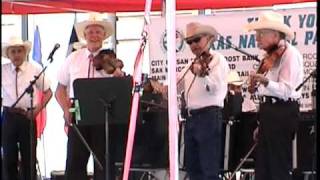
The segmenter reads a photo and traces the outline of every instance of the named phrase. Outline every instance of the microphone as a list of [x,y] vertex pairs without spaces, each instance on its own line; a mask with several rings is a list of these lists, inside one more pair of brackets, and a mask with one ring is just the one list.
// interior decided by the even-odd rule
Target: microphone
[[59,47],[60,49],[60,44],[58,43],[56,43],[53,49],[50,53],[48,57],[48,60],[50,60],[50,64],[53,60],[53,58],[52,58],[55,52]]

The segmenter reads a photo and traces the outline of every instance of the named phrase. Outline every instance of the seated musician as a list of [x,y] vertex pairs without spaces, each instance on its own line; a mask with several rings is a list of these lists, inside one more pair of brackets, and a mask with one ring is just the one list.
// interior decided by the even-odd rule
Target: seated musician
[[235,120],[239,116],[242,111],[242,105],[243,101],[242,92],[242,86],[243,82],[236,71],[230,71],[228,74],[227,78],[228,86],[228,90],[227,95],[224,101],[224,109],[223,107],[224,120],[228,121],[229,120]]

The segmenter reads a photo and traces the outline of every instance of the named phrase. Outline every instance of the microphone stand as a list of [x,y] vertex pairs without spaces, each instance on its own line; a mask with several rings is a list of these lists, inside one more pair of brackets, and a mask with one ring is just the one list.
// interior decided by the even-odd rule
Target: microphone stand
[[[80,139],[80,140],[92,156],[94,161],[95,161],[97,165],[100,170],[103,170],[103,166],[101,162],[99,160],[97,156],[93,151],[92,149],[87,142],[76,125],[76,123],[71,123],[67,125],[72,128],[78,136]],[[81,119],[80,116],[80,108],[78,100],[74,99],[73,107],[68,111],[74,113],[75,119],[77,121]]]
[[316,70],[317,69],[313,70],[303,82],[295,89],[296,91],[300,90],[303,85],[312,77],[314,76],[315,78],[316,74]]
[[[248,53],[243,50],[242,50],[236,46],[231,43],[225,43],[222,39],[221,41],[218,37],[217,40],[218,42],[224,44],[222,45],[226,45],[235,50],[252,58],[258,62],[260,63],[261,61],[260,59],[253,55]],[[223,37],[223,36],[219,34],[219,36]]]
[[[15,103],[11,106],[11,108],[15,108],[15,107],[18,103],[24,96],[27,92],[30,96],[30,129],[29,133],[30,137],[30,172],[31,180],[32,180],[36,177],[34,177],[35,169],[34,165],[35,163],[35,158],[33,152],[34,154],[34,150],[33,148],[35,144],[34,123],[34,111],[33,113],[34,107],[33,101],[34,95],[34,91],[33,87],[36,82],[45,71],[47,68],[47,66],[46,65],[38,75],[34,76],[34,78],[30,83],[26,89],[24,91],[18,98]],[[50,64],[53,60],[52,56],[49,56],[49,58],[47,58],[52,60],[50,62],[49,60]]]

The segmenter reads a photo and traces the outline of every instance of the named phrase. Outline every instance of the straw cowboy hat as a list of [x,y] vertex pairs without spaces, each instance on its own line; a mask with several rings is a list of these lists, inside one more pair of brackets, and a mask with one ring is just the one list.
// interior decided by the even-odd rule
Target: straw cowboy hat
[[240,78],[237,72],[235,71],[230,71],[227,76],[227,82],[228,84],[232,84],[238,86],[242,85],[243,83],[243,82]]
[[105,35],[104,40],[108,38],[109,36],[113,34],[113,28],[112,24],[108,21],[103,19],[102,16],[102,14],[96,13],[90,13],[89,15],[89,19],[75,24],[75,29],[78,37],[84,39],[84,31],[88,26],[93,25],[100,25],[104,30],[106,34]]
[[22,46],[24,47],[26,51],[26,55],[30,53],[32,43],[29,41],[23,41],[20,37],[12,36],[7,43],[3,43],[2,46],[2,56],[6,58],[9,58],[7,52],[7,51],[9,47],[18,46]]
[[284,23],[284,16],[281,14],[276,12],[270,11],[265,11],[260,14],[258,21],[250,23],[245,26],[245,30],[249,31],[253,30],[262,29],[270,29],[282,32],[286,35],[288,39],[293,39],[294,37],[294,33],[290,28],[289,26]]
[[187,23],[186,30],[186,34],[185,38],[186,40],[191,38],[197,35],[203,34],[212,35],[215,41],[217,38],[218,33],[217,33],[216,29],[211,26],[207,25],[204,25],[197,22],[192,22],[188,24]]

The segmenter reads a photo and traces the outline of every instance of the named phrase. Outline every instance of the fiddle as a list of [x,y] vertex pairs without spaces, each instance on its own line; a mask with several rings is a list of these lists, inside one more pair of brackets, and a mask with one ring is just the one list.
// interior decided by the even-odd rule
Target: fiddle
[[[267,53],[265,57],[263,58],[261,63],[256,73],[266,75],[267,72],[279,62],[283,54],[286,49],[286,46],[284,45],[276,45],[272,47],[271,47],[269,51],[267,51]],[[250,85],[248,86],[248,90],[250,93],[254,93],[256,91],[258,83],[254,78],[251,78],[250,81]]]
[[121,69],[123,68],[123,62],[119,59],[116,58],[116,54],[112,51],[114,50],[107,49],[99,51],[99,54],[94,57],[93,65],[95,66],[97,70],[102,70],[102,69],[108,74],[112,74],[118,69],[122,70]]
[[194,60],[191,68],[191,72],[194,74],[197,74],[194,69],[193,65],[198,64],[199,64],[201,68],[200,69],[200,73],[198,74],[200,77],[204,77],[208,75],[210,70],[209,65],[213,57],[209,52],[205,51],[198,57],[194,59],[196,60]]
[[122,66],[118,59],[114,58],[108,58],[105,62],[104,64],[103,62],[103,69],[109,74],[113,74],[116,69],[119,68],[121,69],[123,66],[123,64]]

